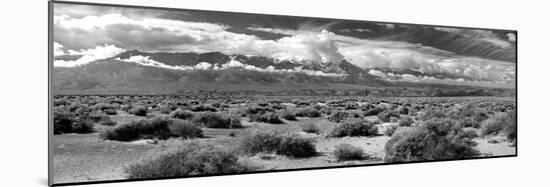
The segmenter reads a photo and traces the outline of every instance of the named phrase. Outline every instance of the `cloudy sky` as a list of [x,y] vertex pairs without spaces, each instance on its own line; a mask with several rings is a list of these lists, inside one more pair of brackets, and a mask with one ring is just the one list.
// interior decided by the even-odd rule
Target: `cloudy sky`
[[[70,60],[56,60],[53,65],[69,67],[83,65],[99,59],[109,58],[126,50],[134,49],[151,52],[161,51],[180,52],[210,52],[217,51],[227,54],[255,55],[270,57],[278,60],[311,61],[322,63],[338,62],[345,60],[359,67],[369,70],[370,74],[393,81],[430,82],[460,84],[515,86],[515,49],[516,36],[514,32],[403,25],[364,22],[305,18],[198,11],[176,11],[64,4],[56,3],[54,7],[54,56],[64,56],[73,55],[77,57]],[[408,73],[404,70],[412,70],[418,73]]]

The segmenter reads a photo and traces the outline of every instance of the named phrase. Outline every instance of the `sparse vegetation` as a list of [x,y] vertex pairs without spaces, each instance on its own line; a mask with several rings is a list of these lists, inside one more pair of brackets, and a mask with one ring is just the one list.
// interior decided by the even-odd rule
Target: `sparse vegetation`
[[266,112],[268,113],[258,114],[253,114],[249,115],[250,122],[251,121],[261,122],[275,124],[280,124],[284,123],[279,117],[276,113],[272,112]]
[[138,116],[146,116],[147,114],[147,107],[146,107],[142,105],[137,105],[130,108],[128,112],[131,114]]
[[356,160],[360,160],[364,159],[364,151],[360,147],[356,147],[349,144],[339,144],[335,149],[333,152],[333,154],[338,161]]
[[240,117],[234,114],[224,113],[205,112],[203,113],[199,113],[192,118],[193,123],[194,123],[204,127],[213,128],[242,128],[241,122],[240,121]]
[[94,125],[92,121],[87,115],[88,114],[82,114],[78,116],[76,116],[69,112],[65,111],[54,111],[54,134],[73,133],[89,133],[94,132]]
[[202,144],[193,142],[184,144],[174,151],[172,152],[165,153],[155,157],[146,159],[134,164],[125,167],[124,172],[129,179],[155,178],[164,177],[176,177],[198,175],[205,175],[250,172],[259,168],[239,160],[239,157],[233,152],[220,147],[209,144]]
[[62,111],[60,112],[54,112],[54,134],[60,134],[65,133],[72,132],[72,126],[75,120],[75,118],[72,114],[67,112]]
[[387,126],[385,131],[385,135],[389,136],[391,137],[399,127],[398,125],[392,125],[394,124]]
[[169,124],[169,129],[172,134],[177,137],[180,137],[184,139],[195,138],[200,138],[204,137],[203,132],[200,128],[192,124],[191,121],[186,120],[172,119]]
[[193,113],[189,111],[181,109],[176,109],[170,113],[170,117],[179,119],[188,120],[193,118]]
[[146,119],[138,121],[133,121],[129,123],[120,125],[113,128],[107,129],[101,132],[100,135],[101,138],[106,140],[129,141],[140,139],[165,139],[170,138],[172,134],[169,128],[169,120],[165,118],[156,117],[151,119]]
[[[516,137],[515,99],[506,97],[385,97],[386,92],[369,91],[368,97],[349,95],[347,90],[337,92],[326,91],[326,95],[316,96],[307,94],[296,96],[251,95],[247,94],[235,95],[226,94],[221,91],[192,93],[183,90],[181,95],[97,95],[58,95],[54,96],[54,139],[60,141],[53,145],[63,151],[57,151],[62,159],[74,160],[70,153],[82,150],[90,150],[89,154],[103,154],[121,158],[125,155],[133,155],[130,166],[124,161],[127,178],[183,176],[228,173],[259,170],[244,161],[248,161],[272,169],[273,163],[282,164],[277,169],[295,168],[295,162],[311,164],[320,167],[361,163],[366,161],[346,162],[342,161],[371,159],[375,162],[399,162],[455,159],[515,154]],[[64,133],[86,133],[98,130],[100,139],[113,141],[96,142],[95,134],[84,135]],[[136,158],[146,158],[144,153],[156,155],[137,162]],[[117,163],[106,170],[120,171]],[[476,142],[481,142],[481,146],[475,146]],[[196,144],[192,149],[188,144]],[[383,154],[385,158],[375,158]],[[281,125],[271,124],[286,123]]]
[[217,110],[216,108],[210,105],[204,104],[200,104],[202,105],[196,105],[189,108],[191,111],[196,112],[216,112]]
[[329,122],[330,121],[332,121],[338,123],[345,120],[346,119],[350,116],[349,113],[342,111],[338,111],[334,113],[328,117]]
[[72,132],[77,133],[89,133],[94,132],[94,126],[93,122],[89,119],[81,119],[74,122],[72,128]]
[[400,115],[396,112],[394,111],[386,110],[382,112],[377,115],[377,117],[381,120],[379,121],[386,122],[390,122],[391,117],[399,118]]
[[253,132],[253,133],[243,138],[240,143],[240,149],[245,153],[251,154],[262,153],[276,153],[282,155],[294,157],[307,157],[315,155],[316,153],[314,141],[311,139],[304,138],[294,134],[287,134],[283,135],[275,132]]
[[502,113],[497,113],[489,118],[483,122],[481,129],[481,135],[484,136],[496,135],[497,134],[502,133],[506,135],[508,140],[511,141],[515,141],[517,135],[516,120],[516,115],[515,111],[510,111],[512,112]]
[[390,140],[386,143],[385,148],[386,155],[384,159],[387,162],[397,162],[418,161],[435,160],[458,159],[470,158],[479,155],[478,151],[472,147],[476,144],[470,138],[465,136],[461,126],[455,120],[444,118],[436,118],[423,123],[421,126],[396,131],[392,136]]
[[400,127],[408,127],[412,126],[414,122],[413,118],[412,118],[409,116],[404,116],[400,118],[398,122],[397,122]]
[[321,115],[321,113],[316,109],[312,107],[309,107],[300,109],[296,112],[296,116],[301,117],[309,117],[313,118],[320,117]]
[[283,110],[279,112],[279,116],[284,119],[287,120],[291,121],[295,121],[297,120],[296,118],[296,114],[294,112],[287,110]]
[[366,116],[375,116],[382,112],[383,110],[384,112],[384,109],[376,107],[375,108],[371,108],[365,111],[363,115]]
[[345,121],[341,124],[334,128],[330,134],[331,137],[335,137],[356,136],[372,136],[378,134],[378,127],[371,122],[364,120],[355,119],[351,119]]

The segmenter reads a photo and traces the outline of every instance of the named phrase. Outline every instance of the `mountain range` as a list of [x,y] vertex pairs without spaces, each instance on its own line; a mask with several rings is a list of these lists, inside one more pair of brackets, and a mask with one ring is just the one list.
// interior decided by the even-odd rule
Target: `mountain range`
[[[55,94],[170,94],[203,90],[242,91],[257,91],[286,92],[294,90],[328,90],[396,88],[400,87],[452,89],[459,88],[472,88],[467,86],[457,86],[419,83],[402,83],[383,80],[368,73],[370,69],[362,69],[344,60],[337,63],[324,63],[309,61],[278,60],[262,56],[228,55],[218,52],[198,53],[188,52],[184,53],[170,52],[143,52],[136,50],[129,50],[112,57],[98,60],[80,66],[70,67],[53,67],[53,89]],[[77,56],[65,55],[56,57],[55,60],[68,60],[81,58]],[[130,61],[135,57],[143,57],[141,61]],[[414,70],[403,71],[414,75]],[[395,71],[379,68],[380,71]]]

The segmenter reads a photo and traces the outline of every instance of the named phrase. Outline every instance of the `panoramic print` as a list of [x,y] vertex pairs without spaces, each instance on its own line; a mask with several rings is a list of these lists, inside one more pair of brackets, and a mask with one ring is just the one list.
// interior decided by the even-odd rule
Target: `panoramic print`
[[516,155],[516,31],[464,28],[255,14],[80,4],[58,2],[53,4],[51,54],[52,125],[51,146],[53,184],[218,175],[299,169],[496,157]]

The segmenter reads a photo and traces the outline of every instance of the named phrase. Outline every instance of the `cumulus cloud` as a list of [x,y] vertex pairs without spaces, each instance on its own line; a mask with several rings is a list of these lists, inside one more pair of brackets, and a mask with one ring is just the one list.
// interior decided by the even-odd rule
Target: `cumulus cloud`
[[335,73],[327,73],[320,71],[305,69],[301,67],[297,67],[293,69],[277,69],[273,66],[269,66],[265,68],[261,68],[248,64],[244,64],[238,60],[232,59],[225,63],[220,66],[215,66],[207,62],[201,62],[193,66],[177,66],[167,65],[161,62],[156,61],[147,56],[136,55],[138,56],[132,56],[127,59],[123,59],[117,58],[116,60],[127,62],[134,63],[145,66],[155,67],[167,69],[186,71],[193,70],[215,70],[213,71],[224,70],[234,68],[246,70],[262,72],[271,73],[302,73],[307,75],[316,76],[336,77],[340,77],[347,76],[347,74]]
[[117,47],[113,45],[104,45],[102,46],[98,46],[94,48],[90,49],[86,49],[78,51],[73,50],[69,50],[68,53],[70,55],[78,55],[82,56],[78,59],[73,61],[67,60],[55,60],[54,62],[54,66],[59,67],[71,67],[83,65],[93,61],[109,58],[114,56],[126,50]]
[[453,33],[461,35],[470,38],[470,39],[481,40],[503,48],[506,48],[511,46],[510,42],[511,40],[506,41],[497,36],[496,34],[489,30],[469,29],[454,28],[446,27],[434,27],[434,29],[441,31]]
[[502,62],[498,61],[472,57],[441,57],[428,55],[413,51],[398,49],[375,49],[369,50],[350,48],[341,50],[343,55],[353,63],[360,67],[367,68],[378,68],[409,69],[425,74],[445,74],[451,77],[466,77],[473,80],[484,81],[507,82],[511,83],[515,81],[515,68],[514,64]]
[[191,22],[154,18],[133,19],[119,14],[106,14],[99,16],[87,16],[80,18],[75,18],[65,15],[54,15],[54,39],[63,43],[68,47],[74,49],[90,48],[99,45],[112,44],[126,48],[134,48],[144,50],[157,50],[165,48],[170,48],[175,45],[182,44],[196,44],[207,43],[215,37],[221,39],[229,32],[224,31],[229,27],[223,25],[217,24],[198,22]]
[[[335,23],[317,25],[309,23],[300,25],[297,29],[250,27],[245,29],[279,34],[287,36],[274,40],[266,40],[253,35],[237,33],[229,31],[231,27],[223,24],[203,22],[175,20],[151,17],[129,17],[125,15],[110,12],[102,15],[94,15],[88,14],[76,17],[60,14],[54,16],[54,55],[71,54],[79,54],[83,55],[80,59],[73,61],[56,60],[53,65],[60,66],[75,66],[85,64],[95,60],[111,57],[127,49],[134,49],[150,51],[205,52],[218,51],[227,54],[253,55],[270,57],[279,61],[288,60],[300,63],[318,63],[322,66],[330,62],[335,63],[345,60],[362,68],[383,68],[410,69],[426,74],[446,74],[471,80],[488,81],[506,81],[511,82],[515,81],[515,69],[513,64],[484,59],[456,56],[449,52],[420,45],[403,42],[371,40],[339,35],[326,30]],[[515,36],[512,32],[507,35],[508,41],[499,38],[490,31],[449,28],[439,27],[438,30],[455,33],[492,43],[498,46],[506,47],[515,40]],[[319,71],[305,70],[300,68],[284,70],[278,70],[270,67],[263,69],[243,64],[239,62],[227,62],[226,67],[249,69],[257,71],[282,72],[302,72],[310,75],[333,76],[342,76],[338,74],[327,74]],[[220,68],[206,62],[200,63],[193,67],[168,67],[147,57],[136,57],[132,59],[125,59],[139,64],[180,70],[197,69],[211,69]],[[377,24],[390,29],[396,28],[394,24]],[[412,80],[414,75],[403,75],[398,78]],[[349,31],[364,32],[369,32],[369,29],[349,29]],[[340,32],[349,32],[345,29]]]
[[55,42],[53,44],[54,52],[54,56],[58,56],[66,54],[65,53],[63,49],[63,45],[59,43]]
[[138,55],[136,56],[131,56],[131,57],[127,59],[123,59],[117,58],[116,60],[124,61],[126,62],[130,62],[145,66],[155,67],[168,69],[179,70],[190,70],[194,69],[193,67],[185,66],[175,66],[167,65],[163,63],[156,61],[152,59],[148,56],[144,56]]
[[447,78],[438,78],[431,76],[417,76],[409,74],[401,74],[389,72],[384,72],[377,70],[369,70],[369,74],[382,78],[383,80],[397,82],[418,82],[425,83],[446,84],[467,85],[474,86],[497,87],[512,87],[509,83],[501,81],[501,82],[486,81],[474,80],[466,80],[462,78],[455,79]]
[[210,69],[214,66],[213,65],[207,62],[201,62],[199,63],[193,67],[195,68],[193,69],[206,70]]
[[[424,46],[402,42],[388,41],[377,41],[337,35],[331,33],[330,36],[332,48],[330,53],[324,54],[331,54],[338,57],[342,57],[353,64],[365,69],[374,68],[384,68],[407,69],[418,71],[425,74],[446,74],[455,77],[466,77],[473,80],[502,82],[503,81],[511,83],[515,81],[515,69],[514,64],[480,58],[456,56],[444,51]],[[247,28],[259,31],[270,32],[289,35],[287,38],[303,36],[309,34],[317,34],[315,32],[273,28],[259,28]],[[493,33],[482,31],[475,31],[470,35],[475,35],[479,37],[485,36],[484,40],[491,40],[487,37]],[[450,28],[437,28],[440,30],[460,33],[462,29]],[[448,55],[441,56],[442,52]],[[328,31],[322,31],[329,33]]]
[[[154,18],[132,19],[119,14],[107,14],[100,16],[87,16],[80,18],[74,18],[64,15],[56,15],[54,19],[56,31],[55,40],[64,43],[68,43],[69,47],[78,49],[84,47],[88,48],[94,46],[107,44],[113,44],[128,49],[132,48],[150,51],[184,51],[203,52],[218,51],[228,54],[238,54],[259,55],[271,57],[281,60],[307,60],[321,62],[339,62],[344,58],[337,51],[333,34],[327,31],[302,33],[296,32],[291,36],[281,38],[277,40],[263,40],[253,35],[240,34],[226,31],[230,27],[218,24],[172,20]],[[275,29],[265,31],[278,32]]]
[[508,37],[508,41],[512,42],[516,42],[516,35],[513,33],[509,33],[505,35]]

